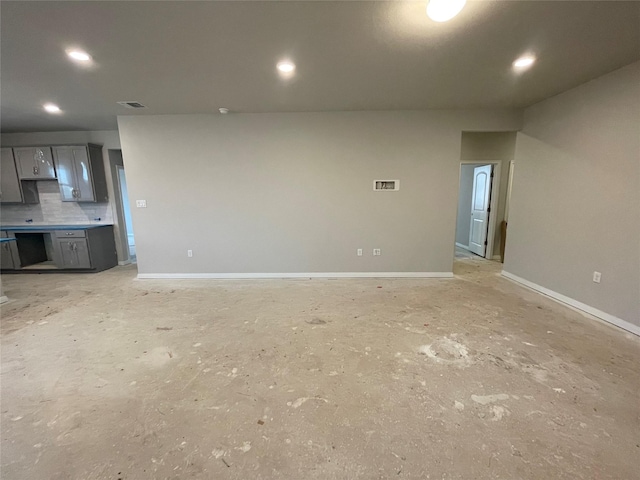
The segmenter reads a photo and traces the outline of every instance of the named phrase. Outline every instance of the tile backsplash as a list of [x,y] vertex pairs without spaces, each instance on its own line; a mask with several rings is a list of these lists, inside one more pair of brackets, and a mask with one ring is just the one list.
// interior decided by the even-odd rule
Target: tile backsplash
[[[62,202],[58,185],[55,180],[36,181],[40,200],[39,204],[24,205],[18,204],[6,204],[0,206],[0,224],[5,225],[65,225],[88,224],[113,224],[111,204],[107,203],[88,203]],[[33,222],[26,223],[29,218]]]

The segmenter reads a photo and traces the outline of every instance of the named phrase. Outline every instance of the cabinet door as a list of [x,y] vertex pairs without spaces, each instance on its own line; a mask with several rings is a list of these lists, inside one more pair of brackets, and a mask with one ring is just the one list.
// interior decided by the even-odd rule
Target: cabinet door
[[87,202],[95,202],[93,178],[88,152],[86,146],[63,146],[61,147],[53,147],[53,151],[62,201]]
[[86,147],[73,147],[72,150],[74,165],[76,184],[76,201],[83,202],[91,202],[95,201],[93,186],[93,177]]
[[0,162],[0,201],[3,203],[22,203],[23,199],[21,190],[20,181],[18,178],[17,172],[12,150],[9,148],[2,148],[0,153],[1,155]]
[[69,269],[87,269],[91,268],[91,265],[87,243],[86,239],[70,239],[68,240],[62,240],[59,242],[62,259],[62,268]]
[[14,264],[11,250],[10,245],[11,242],[4,242],[0,244],[0,268],[6,270],[12,270],[16,268]]
[[20,148],[14,148],[14,154],[16,161],[16,165],[18,169],[18,174],[20,179],[56,179],[54,164],[50,147],[22,147]]
[[53,151],[58,179],[58,183],[62,201],[76,201],[75,192],[76,188],[75,181],[75,171],[74,166],[73,151],[71,147],[53,147]]

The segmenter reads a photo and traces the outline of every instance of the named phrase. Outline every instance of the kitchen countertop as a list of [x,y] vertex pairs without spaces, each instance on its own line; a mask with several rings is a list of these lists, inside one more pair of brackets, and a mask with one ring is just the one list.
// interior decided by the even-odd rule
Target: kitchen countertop
[[0,226],[0,231],[22,231],[26,232],[31,231],[39,231],[62,230],[84,230],[112,226],[114,225],[108,224],[93,224],[89,225],[32,225],[10,226]]

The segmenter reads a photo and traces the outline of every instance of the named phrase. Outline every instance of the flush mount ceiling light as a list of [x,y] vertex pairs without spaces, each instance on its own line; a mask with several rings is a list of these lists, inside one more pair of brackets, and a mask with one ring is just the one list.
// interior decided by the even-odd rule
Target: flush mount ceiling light
[[66,52],[69,58],[70,58],[75,61],[84,63],[89,62],[91,61],[92,57],[87,53],[81,50],[77,50],[73,49],[75,50],[69,50]]
[[220,114],[222,114],[224,115],[229,113],[229,109],[224,107],[222,107],[218,109]]
[[427,6],[427,14],[433,21],[440,22],[445,22],[453,18],[460,13],[466,4],[466,0],[430,0]]
[[517,59],[513,62],[513,67],[520,70],[525,69],[531,66],[536,60],[537,59],[533,56],[529,55],[525,55]]
[[289,61],[282,61],[277,64],[277,67],[278,71],[284,74],[292,74],[295,70],[295,64]]
[[60,108],[56,105],[52,103],[48,103],[43,105],[44,110],[48,112],[49,113],[54,114],[61,113],[61,112]]

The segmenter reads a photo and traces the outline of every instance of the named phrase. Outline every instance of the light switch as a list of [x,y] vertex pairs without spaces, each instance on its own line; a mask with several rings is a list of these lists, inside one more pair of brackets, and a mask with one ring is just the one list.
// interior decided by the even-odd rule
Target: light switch
[[145,208],[147,207],[146,200],[136,200],[136,207],[139,208]]

